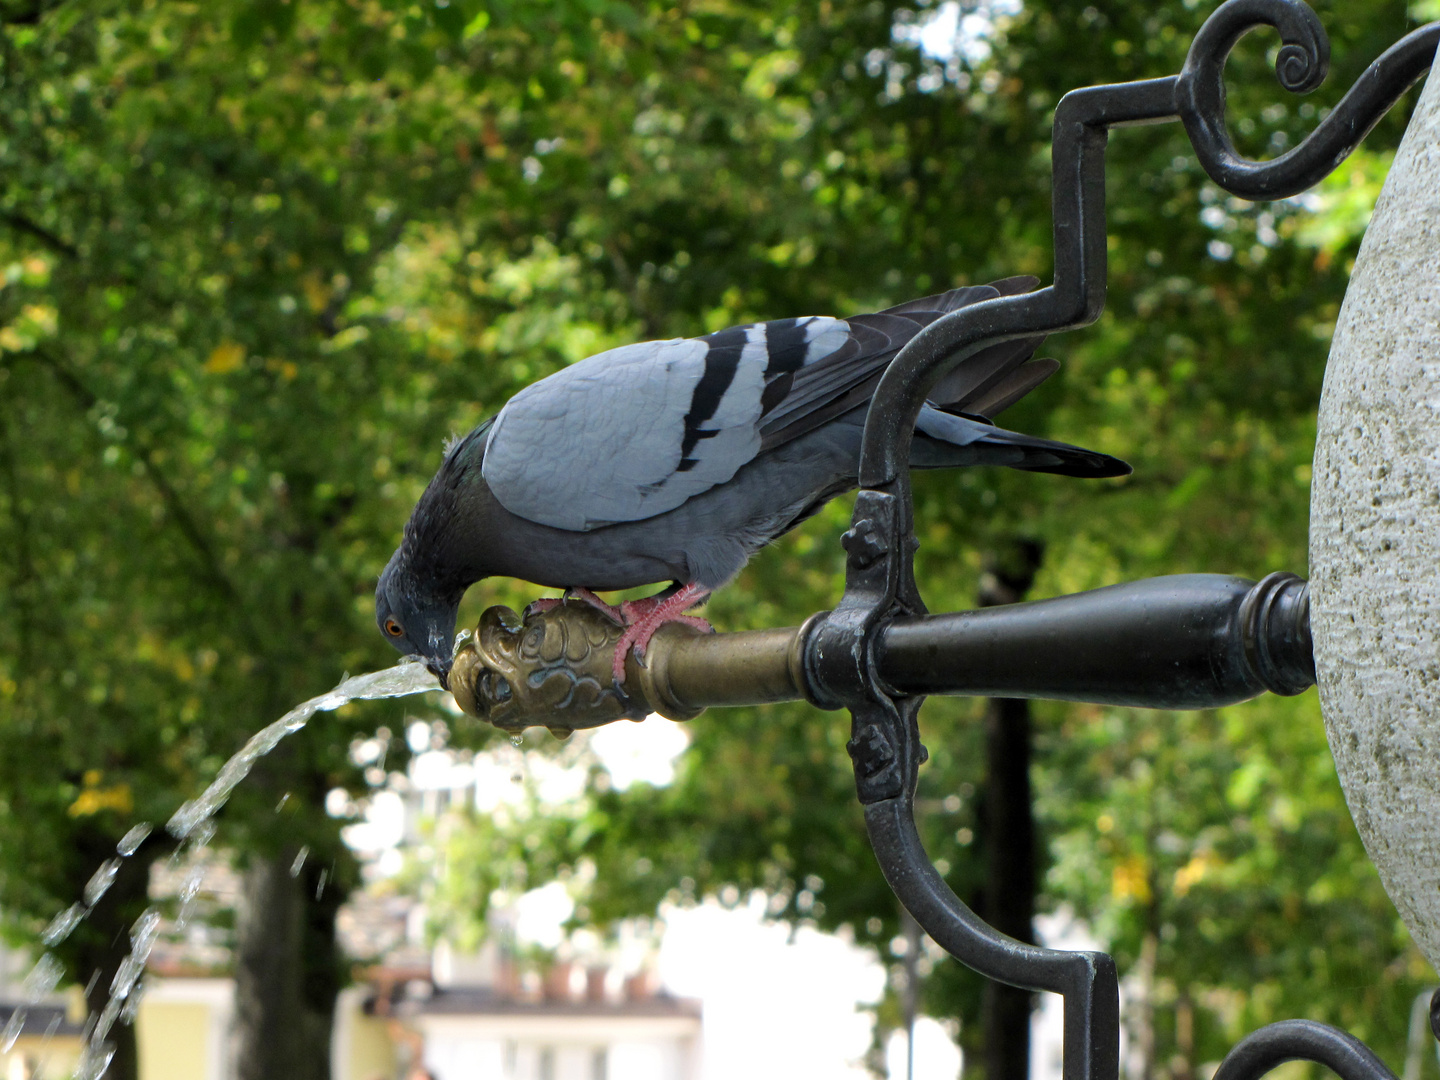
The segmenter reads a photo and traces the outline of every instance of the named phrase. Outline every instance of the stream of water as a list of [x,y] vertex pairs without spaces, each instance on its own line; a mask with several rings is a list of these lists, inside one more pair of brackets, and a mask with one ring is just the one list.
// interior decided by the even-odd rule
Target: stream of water
[[[317,712],[334,710],[353,700],[392,698],[440,689],[436,679],[419,660],[406,660],[386,669],[346,678],[331,691],[300,704],[250,738],[242,749],[228,760],[203,794],[179,807],[165,828],[180,844],[171,860],[176,863],[206,847],[214,833],[214,817],[255,764],[289,735],[301,730]],[[116,1052],[107,1037],[116,1022],[132,1023],[140,1002],[139,983],[161,927],[161,914],[149,907],[130,928],[131,950],[113,977],[105,1010],[87,1024],[83,1053],[71,1080],[100,1080]],[[103,862],[83,889],[83,899],[56,916],[41,935],[47,950],[65,940],[109,890],[124,860],[136,852],[153,827],[143,822],[130,829],[117,845],[116,856]],[[0,1053],[9,1053],[24,1026],[27,1012],[55,990],[64,974],[62,964],[48,951],[42,954],[22,985],[22,1002],[0,1034]],[[181,929],[192,915],[204,868],[197,862],[182,884],[176,926]]]

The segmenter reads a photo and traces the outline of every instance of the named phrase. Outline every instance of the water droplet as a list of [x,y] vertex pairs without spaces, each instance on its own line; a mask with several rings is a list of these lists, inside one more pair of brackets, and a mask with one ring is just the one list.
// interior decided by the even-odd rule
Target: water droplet
[[197,815],[196,800],[188,800],[177,809],[167,824],[167,831],[178,840],[185,840],[199,819]]
[[84,917],[87,911],[83,904],[75,903],[55,916],[42,934],[41,940],[47,947],[55,945],[65,940]]
[[191,870],[183,882],[179,893],[183,903],[194,899],[199,892],[205,869],[197,866]]
[[121,860],[117,858],[112,858],[101,864],[87,883],[83,892],[83,899],[86,906],[93,908],[98,901],[102,898],[112,885],[120,869]]
[[161,923],[161,915],[155,908],[149,908],[134,923],[131,930],[132,952],[148,954],[157,939]]
[[117,845],[117,854],[127,857],[134,853],[153,830],[151,823],[143,822],[134,826],[126,832]]
[[24,1026],[28,1010],[22,1007],[17,1007],[12,1014],[4,1029],[0,1034],[0,1053],[8,1054],[13,1047]]
[[524,743],[524,738],[523,734],[513,734],[510,738],[510,742],[513,747],[520,748]]
[[79,1080],[99,1080],[107,1070],[115,1054],[115,1048],[112,1044],[102,1043],[97,1046],[93,1045],[87,1047],[76,1073]]
[[290,877],[297,878],[303,869],[304,865],[309,853],[309,846],[302,846],[299,850],[290,868]]
[[63,967],[53,954],[46,952],[41,956],[25,979],[22,989],[26,1002],[30,1004],[36,1003],[49,994],[59,985],[64,973]]
[[215,821],[207,819],[198,824],[190,836],[190,847],[195,850],[203,849],[215,835],[216,829]]
[[315,896],[316,901],[320,900],[323,894],[327,880],[327,870],[322,870],[319,875]]
[[103,1050],[109,1033],[118,1019],[124,1004],[123,999],[112,996],[98,1018],[88,1040],[88,1047],[91,1052],[98,1054]]
[[280,813],[292,795],[288,792],[287,792],[282,795],[275,808],[275,813]]
[[128,996],[135,983],[143,972],[144,962],[132,953],[123,959],[112,980],[110,991],[110,1003],[118,1003]]
[[200,890],[205,871],[204,865],[196,865],[189,870],[181,885],[179,893],[180,903],[175,922],[176,929],[180,930],[185,928],[194,912],[195,902]]

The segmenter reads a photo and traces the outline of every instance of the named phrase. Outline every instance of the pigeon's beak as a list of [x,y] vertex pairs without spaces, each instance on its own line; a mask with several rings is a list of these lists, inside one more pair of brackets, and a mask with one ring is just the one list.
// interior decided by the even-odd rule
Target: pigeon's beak
[[449,677],[452,665],[450,659],[444,662],[443,666],[436,661],[432,660],[426,664],[427,669],[436,676],[443,690],[449,691]]

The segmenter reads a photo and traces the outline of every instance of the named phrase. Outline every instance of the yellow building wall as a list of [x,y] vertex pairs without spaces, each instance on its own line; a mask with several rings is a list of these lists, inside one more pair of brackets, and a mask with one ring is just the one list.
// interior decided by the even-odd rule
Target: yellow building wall
[[[208,1002],[143,1000],[137,1016],[136,1032],[139,1058],[139,1080],[211,1080],[214,1006]],[[345,1071],[334,1080],[394,1080],[400,1063],[390,1031],[390,1021],[366,1015],[357,1008],[359,1002],[342,999],[342,1004],[355,1010],[342,1021],[337,1015],[337,1034],[346,1040],[341,1056]],[[71,1076],[83,1048],[79,1036],[55,1036],[47,1040],[39,1034],[21,1036],[8,1054],[0,1054],[0,1080],[28,1080],[39,1065],[47,1078]]]
[[40,1069],[47,1077],[62,1077],[71,1075],[79,1061],[83,1043],[78,1035],[63,1036],[57,1035],[47,1040],[42,1034],[20,1036],[8,1054],[0,1055],[0,1080],[24,1080]]
[[138,1046],[140,1080],[201,1080],[208,1076],[211,1030],[211,1006],[203,1003],[159,1002],[144,1001],[139,1009],[136,1027]]
[[387,1021],[358,1013],[349,1020],[349,1044],[346,1058],[346,1075],[335,1080],[391,1080],[396,1074],[398,1064],[394,1045],[389,1035]]

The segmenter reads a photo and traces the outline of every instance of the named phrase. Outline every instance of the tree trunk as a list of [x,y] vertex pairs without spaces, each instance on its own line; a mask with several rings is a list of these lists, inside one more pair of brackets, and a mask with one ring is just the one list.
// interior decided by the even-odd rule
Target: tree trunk
[[[998,930],[1021,941],[1032,942],[1037,875],[1030,778],[1031,726],[1028,700],[992,699],[987,706],[985,721],[987,768],[984,802],[986,838],[986,879],[984,893],[984,917]],[[987,980],[982,1000],[985,1080],[1028,1080],[1030,1027],[1033,996],[1030,992]],[[1020,541],[982,578],[979,600],[982,607],[1019,602],[1032,585],[1044,551],[1036,541]]]
[[283,851],[273,858],[257,857],[244,872],[240,900],[236,914],[236,1022],[238,1037],[237,1080],[280,1080],[299,1076],[298,1067],[304,1035],[300,1022],[300,953],[302,906],[299,882],[290,875],[295,853]]
[[238,1047],[237,1080],[330,1080],[331,1046],[335,1004],[343,983],[344,969],[335,934],[336,919],[347,890],[332,885],[333,871],[328,860],[309,858],[294,875],[295,852],[283,851],[278,857],[255,860],[244,874],[236,931],[236,982]]
[[[293,1074],[306,1080],[331,1080],[331,1048],[336,1001],[346,981],[346,966],[336,935],[338,913],[349,892],[335,881],[335,864],[309,863],[300,879],[304,886],[301,934],[301,996],[303,1032],[302,1060],[303,1070]],[[341,851],[339,859],[348,859],[348,853]]]

